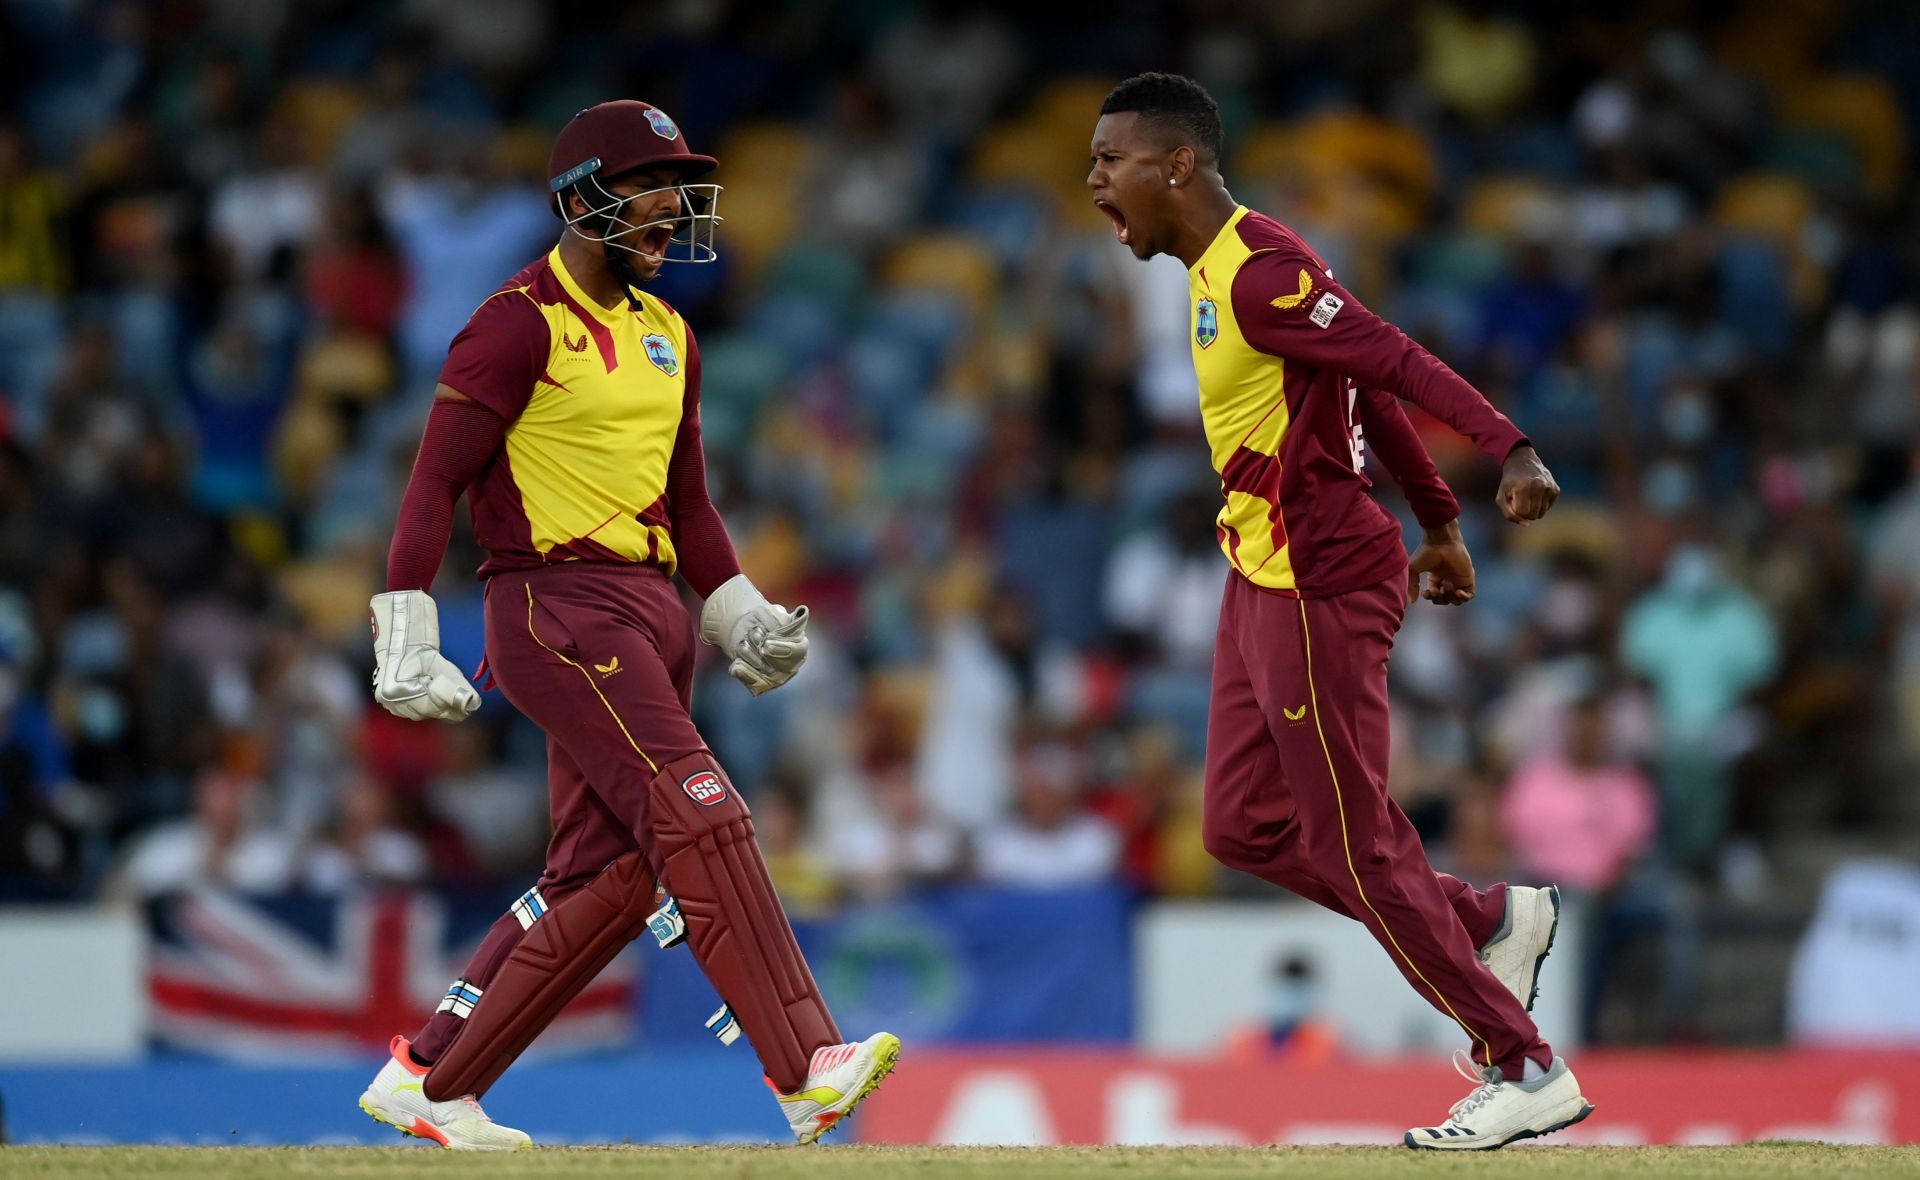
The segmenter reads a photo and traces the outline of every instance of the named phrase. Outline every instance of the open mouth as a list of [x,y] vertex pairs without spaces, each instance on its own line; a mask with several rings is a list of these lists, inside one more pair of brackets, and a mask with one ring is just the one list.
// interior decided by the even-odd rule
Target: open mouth
[[1116,207],[1102,199],[1096,198],[1094,204],[1112,221],[1117,240],[1122,244],[1129,244],[1130,240],[1125,214]]
[[644,256],[656,259],[663,259],[666,251],[672,240],[672,225],[662,224],[647,229],[639,238],[637,242],[638,252]]

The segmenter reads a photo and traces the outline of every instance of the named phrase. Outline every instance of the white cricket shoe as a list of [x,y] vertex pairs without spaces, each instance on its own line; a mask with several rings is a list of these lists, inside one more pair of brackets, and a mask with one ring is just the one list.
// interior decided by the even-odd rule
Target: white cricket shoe
[[396,1035],[390,1044],[391,1056],[361,1097],[358,1106],[371,1117],[406,1134],[439,1144],[442,1148],[466,1150],[510,1150],[533,1147],[527,1133],[493,1123],[472,1094],[445,1101],[428,1100],[422,1085],[428,1068],[416,1065],[409,1054],[409,1041]]
[[1533,1081],[1507,1081],[1496,1066],[1479,1071],[1463,1050],[1456,1050],[1454,1061],[1461,1074],[1477,1083],[1475,1090],[1451,1107],[1449,1120],[1438,1126],[1410,1129],[1402,1139],[1408,1148],[1430,1150],[1493,1150],[1518,1140],[1550,1134],[1585,1119],[1595,1108],[1580,1093],[1576,1079],[1562,1058],[1555,1056],[1548,1071]]
[[851,1113],[878,1086],[896,1065],[902,1048],[898,1036],[881,1031],[863,1041],[822,1047],[813,1054],[804,1086],[793,1094],[775,1094],[799,1144],[806,1145],[815,1142]]
[[1560,895],[1557,886],[1544,887],[1509,886],[1506,892],[1506,909],[1499,929],[1478,952],[1478,956],[1499,981],[1531,1012],[1538,994],[1538,981],[1540,970],[1552,947],[1560,914]]

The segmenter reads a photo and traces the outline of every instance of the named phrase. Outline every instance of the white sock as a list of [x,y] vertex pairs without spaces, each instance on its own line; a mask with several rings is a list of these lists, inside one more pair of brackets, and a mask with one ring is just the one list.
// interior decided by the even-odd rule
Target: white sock
[[1524,1059],[1522,1081],[1529,1082],[1544,1076],[1547,1069],[1531,1058]]

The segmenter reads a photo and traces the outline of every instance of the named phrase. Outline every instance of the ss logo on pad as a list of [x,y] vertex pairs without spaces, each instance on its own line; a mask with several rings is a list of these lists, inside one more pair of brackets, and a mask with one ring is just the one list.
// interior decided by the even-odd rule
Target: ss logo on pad
[[691,799],[704,806],[711,806],[724,800],[726,796],[726,787],[713,771],[700,771],[683,782],[683,789]]

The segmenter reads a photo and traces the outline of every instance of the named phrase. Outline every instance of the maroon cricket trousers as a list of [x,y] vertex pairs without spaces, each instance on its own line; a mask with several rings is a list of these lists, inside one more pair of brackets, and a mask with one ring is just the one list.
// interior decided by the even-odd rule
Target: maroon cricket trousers
[[[638,848],[651,858],[649,786],[661,766],[707,749],[688,712],[696,651],[694,625],[670,577],[655,566],[580,562],[493,575],[486,588],[487,665],[507,699],[547,734],[548,784],[553,831],[536,895],[543,909],[591,882],[611,861]],[[494,923],[463,977],[484,989],[526,930],[511,912]],[[460,1027],[460,1019],[444,1011],[432,1018],[413,1043],[422,1060],[437,1060]]]
[[1386,662],[1406,605],[1406,568],[1373,587],[1329,597],[1299,598],[1258,588],[1236,571],[1229,571],[1218,631],[1208,738],[1202,838],[1209,853],[1225,865],[1259,877],[1365,924],[1418,994],[1465,1029],[1474,1061],[1518,1076],[1524,1057],[1546,1063],[1551,1054],[1523,1006],[1479,961],[1475,950],[1493,935],[1504,915],[1504,885],[1481,891],[1431,868],[1415,830],[1386,790],[1390,732]]

